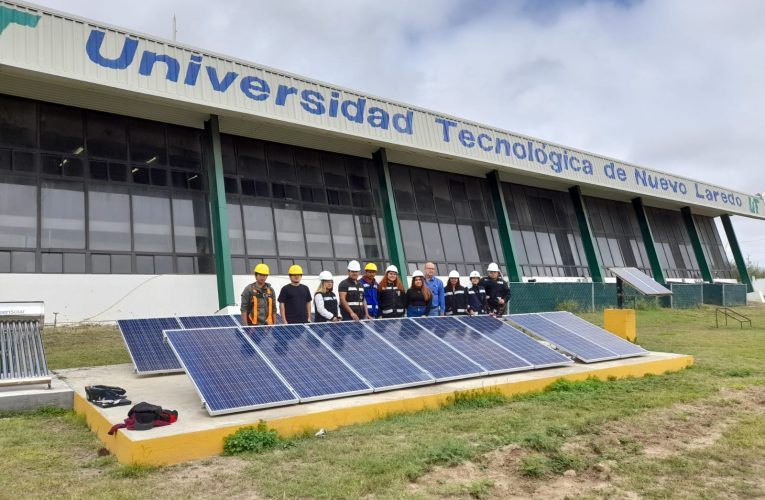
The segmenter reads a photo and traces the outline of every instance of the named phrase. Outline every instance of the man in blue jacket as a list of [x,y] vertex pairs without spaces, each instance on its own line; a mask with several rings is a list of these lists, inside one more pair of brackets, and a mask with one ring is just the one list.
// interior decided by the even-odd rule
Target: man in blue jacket
[[377,272],[377,265],[371,262],[366,264],[364,269],[365,273],[363,277],[359,280],[364,288],[364,293],[367,305],[367,309],[368,313],[371,318],[378,318],[378,284],[375,277]]
[[429,316],[442,316],[445,312],[445,304],[444,285],[442,281],[435,276],[436,267],[433,262],[427,262],[425,265],[425,283],[433,294],[432,306],[429,312]]

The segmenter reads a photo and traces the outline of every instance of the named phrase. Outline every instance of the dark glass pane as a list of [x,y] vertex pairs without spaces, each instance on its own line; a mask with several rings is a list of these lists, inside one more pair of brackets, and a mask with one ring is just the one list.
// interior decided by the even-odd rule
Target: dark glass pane
[[228,234],[231,254],[245,255],[244,237],[242,219],[239,203],[234,204],[230,203],[227,206],[228,225],[229,229]]
[[406,213],[415,213],[416,209],[409,174],[409,168],[398,165],[390,165],[391,182],[393,187],[395,196],[397,209],[401,212]]
[[42,150],[53,151],[71,154],[81,154],[84,150],[83,127],[82,113],[80,109],[65,107],[41,102],[40,109],[40,146]]
[[130,120],[129,125],[130,161],[150,166],[162,166],[167,165],[167,155],[165,139],[165,125],[153,122],[137,120]]
[[188,189],[188,175],[186,172],[176,171],[171,171],[171,180],[173,188],[182,189]]
[[307,270],[309,275],[317,276],[323,269],[322,266],[322,261],[318,260],[313,260],[309,261],[308,269]]
[[450,193],[448,184],[447,175],[439,172],[433,172],[431,171],[429,176],[431,181],[431,189],[435,203],[436,213],[441,217],[452,217],[454,213],[452,208],[453,204]]
[[96,161],[91,160],[89,163],[89,168],[90,178],[95,180],[99,180],[108,181],[108,167],[106,162]]
[[255,181],[248,179],[241,179],[241,191],[243,195],[250,196],[256,196],[256,192]]
[[194,170],[201,170],[201,131],[197,129],[183,127],[171,125],[167,125],[167,138],[169,158],[169,164],[172,166]]
[[154,257],[152,256],[138,255],[140,256],[136,256],[136,274],[155,274],[154,265]]
[[[177,262],[178,274],[195,274],[194,265],[194,257],[178,257]],[[235,268],[231,270],[236,274],[241,273]],[[236,259],[232,259],[232,261]]]
[[270,195],[269,183],[264,181],[255,181],[255,192],[258,197],[269,197]]
[[95,254],[91,254],[91,272],[95,274],[107,274],[111,272],[111,260],[109,255]]
[[[271,206],[242,205],[248,253],[250,256],[277,255],[274,233],[274,224]],[[305,251],[302,240],[302,227],[299,220],[300,212],[296,210],[277,210],[277,227],[281,228],[278,221],[279,215],[284,212],[289,220],[283,222],[289,234],[285,234],[283,238],[279,238],[279,252],[285,254],[304,255]],[[300,236],[299,241],[295,238],[298,230]],[[287,253],[286,249],[293,250]],[[297,222],[294,221],[297,216]]]
[[172,241],[172,232],[170,210],[170,201],[167,197],[132,195],[134,246],[135,251],[154,252],[172,252],[173,248]]
[[20,172],[37,172],[37,156],[33,153],[29,152],[15,151],[13,154],[13,170]]
[[329,222],[328,216],[326,212],[304,210],[302,215],[304,224],[306,241],[308,248],[308,255],[314,257],[331,257],[333,256]]
[[230,135],[222,134],[220,135],[221,142],[223,169],[224,174],[237,174],[236,160],[235,137]]
[[146,185],[150,184],[149,169],[144,167],[132,167],[131,172],[132,180],[134,183]]
[[0,143],[16,146],[27,147],[31,148],[36,146],[37,138],[37,121],[36,104],[32,102],[17,98],[8,96],[0,96]]
[[459,225],[458,229],[465,262],[478,262],[490,260],[490,253],[488,250],[488,242],[485,241],[485,231],[478,231],[483,237],[482,245],[483,247],[484,256],[489,258],[484,259],[479,253],[476,236],[473,227],[468,225]]
[[353,206],[359,208],[373,208],[373,200],[371,192],[367,191],[362,192],[353,192],[352,194]]
[[298,182],[304,185],[315,186],[320,186],[324,184],[319,154],[317,151],[300,148],[294,149],[294,157],[297,170],[297,178]]
[[11,273],[11,252],[0,252],[0,273]]
[[132,274],[132,260],[130,255],[111,255],[111,272],[114,274]]
[[330,153],[322,153],[322,163],[326,186],[330,188],[348,189],[348,183],[345,170],[344,159],[342,156]]
[[112,159],[123,160],[127,160],[127,130],[125,118],[119,116],[89,111],[87,114],[87,144],[88,154],[92,157],[100,157]]
[[200,191],[204,190],[203,176],[199,174],[189,174],[188,181],[189,188],[193,190]]
[[42,224],[41,231],[42,235],[41,248],[62,248],[85,249],[85,218],[83,185],[79,184],[58,183],[45,181],[42,185]]
[[42,253],[42,273],[63,273],[63,255],[59,253]]
[[173,259],[171,256],[155,256],[155,274],[174,274],[174,270]]
[[263,143],[259,141],[237,137],[236,141],[237,147],[237,165],[239,175],[251,177],[257,179],[265,180],[268,176],[267,172],[265,156],[265,149]]
[[11,253],[11,273],[35,273],[35,252],[19,252],[15,251]]
[[126,165],[120,164],[109,164],[109,176],[112,181],[126,182],[128,177],[127,173],[127,169]]
[[354,224],[353,216],[349,214],[331,213],[330,216],[332,231],[332,236],[335,252],[335,256],[339,258],[358,258],[359,254]]
[[157,186],[166,186],[168,182],[167,181],[167,171],[162,169],[154,168],[150,170],[151,184]]
[[37,188],[34,184],[35,180],[20,179],[14,182],[10,179],[0,183],[0,247],[31,248],[37,248]]
[[268,154],[268,160],[270,179],[274,181],[278,181],[295,182],[295,172],[294,161],[292,155],[292,147],[273,143],[269,143],[267,148]]
[[232,271],[234,275],[241,274],[250,274],[252,269],[248,268],[247,264],[246,259],[242,258],[232,258]]
[[438,224],[434,222],[423,222],[420,223],[421,227],[423,240],[425,245],[425,253],[428,260],[435,261],[441,261],[445,260],[445,255],[438,226]]
[[415,220],[401,220],[400,223],[401,233],[404,245],[405,254],[408,261],[418,260],[419,261],[425,259],[425,253],[422,240],[422,235],[419,223]]
[[44,155],[42,158],[42,173],[50,175],[62,175],[63,160],[61,157],[55,156]]
[[209,224],[210,219],[205,199],[201,197],[186,199],[176,197],[172,201],[175,244],[175,251],[179,253],[210,253],[211,247]]
[[224,177],[224,189],[227,194],[238,194],[238,183],[236,178],[228,177]]
[[435,207],[432,190],[428,176],[427,171],[418,169],[412,169],[411,174],[412,184],[418,212],[421,214],[435,214]]
[[199,274],[215,274],[215,267],[214,262],[212,256],[203,255],[196,257],[196,266]]
[[471,210],[465,182],[456,178],[456,176],[452,176],[449,179],[449,192],[451,196],[451,201],[455,214],[459,218],[471,218]]
[[354,218],[357,232],[361,258],[372,260],[377,260],[382,258],[382,254],[378,237],[377,218],[371,215],[355,215]]
[[84,274],[86,271],[86,263],[85,254],[64,254],[64,272],[69,273]]
[[126,191],[100,187],[91,189],[88,195],[89,199],[89,241],[90,249],[97,250],[131,251],[130,212],[130,198]]
[[322,263],[322,270],[330,271],[333,275],[337,274],[337,269],[335,261],[329,260],[323,260]]

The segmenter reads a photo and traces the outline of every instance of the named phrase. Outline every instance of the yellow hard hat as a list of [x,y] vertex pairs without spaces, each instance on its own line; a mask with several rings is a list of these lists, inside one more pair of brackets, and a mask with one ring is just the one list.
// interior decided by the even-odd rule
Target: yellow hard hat
[[375,263],[370,263],[367,263],[365,267],[365,271],[373,271],[377,272],[378,270],[378,269]]
[[303,270],[301,266],[299,265],[292,265],[288,270],[288,274],[291,275],[303,275]]
[[254,273],[264,275],[268,275],[270,274],[270,270],[268,265],[264,263],[260,263],[255,266],[253,270]]

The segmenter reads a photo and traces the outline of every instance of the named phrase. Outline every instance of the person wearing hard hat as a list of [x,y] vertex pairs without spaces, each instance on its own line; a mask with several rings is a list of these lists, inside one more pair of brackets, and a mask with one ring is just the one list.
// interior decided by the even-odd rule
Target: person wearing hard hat
[[449,272],[447,284],[444,289],[445,303],[445,315],[466,315],[468,312],[467,298],[466,289],[460,283],[460,276],[458,271],[454,270]]
[[378,318],[378,284],[375,278],[378,269],[377,268],[376,264],[370,262],[364,267],[365,275],[359,280],[364,288],[364,294],[367,306],[367,313],[372,318]]
[[488,276],[483,278],[480,283],[485,289],[487,298],[487,313],[494,315],[502,315],[506,314],[507,308],[511,295],[510,289],[508,284],[500,275],[498,264],[491,262],[487,269]]
[[399,318],[403,317],[405,312],[404,303],[404,299],[405,291],[403,283],[398,274],[398,270],[395,265],[391,265],[386,268],[386,271],[378,287],[378,295],[379,301],[378,310],[379,312],[378,317],[383,318]]
[[341,281],[338,288],[338,292],[340,301],[340,310],[342,319],[346,321],[351,320],[356,321],[362,319],[372,319],[368,314],[366,301],[364,295],[364,288],[358,278],[361,270],[360,263],[355,260],[351,260],[347,266],[348,278]]
[[471,285],[467,287],[468,307],[468,314],[473,315],[484,314],[486,310],[486,291],[484,287],[480,285],[481,277],[480,273],[474,270],[470,273],[469,277]]
[[312,298],[308,287],[300,283],[303,275],[303,270],[301,266],[297,265],[292,265],[288,270],[290,283],[281,288],[278,299],[281,317],[286,324],[310,323],[311,305]]
[[435,277],[436,265],[432,262],[427,262],[425,265],[424,282],[431,292],[433,296],[432,307],[429,311],[428,316],[436,316],[443,315],[445,311],[445,304],[444,287],[443,283],[439,278]]
[[247,285],[241,295],[241,316],[243,325],[247,326],[266,325],[271,325],[275,324],[276,318],[276,307],[275,292],[272,286],[266,281],[270,272],[269,266],[263,262],[254,267],[255,282]]
[[413,272],[411,286],[406,293],[404,303],[407,317],[414,317],[427,316],[433,305],[433,299],[434,297],[432,292],[425,283],[425,278],[422,271],[417,270]]
[[338,301],[333,289],[333,277],[330,271],[322,271],[319,275],[320,282],[319,286],[314,295],[314,307],[315,309],[314,322],[320,322],[339,321],[340,317],[338,313]]

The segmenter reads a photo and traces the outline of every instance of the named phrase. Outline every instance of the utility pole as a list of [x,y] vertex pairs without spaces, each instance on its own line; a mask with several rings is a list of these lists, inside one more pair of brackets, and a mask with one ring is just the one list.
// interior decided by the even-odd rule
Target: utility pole
[[177,15],[173,14],[173,34],[172,38],[173,42],[176,42],[177,40],[177,25],[176,16]]

